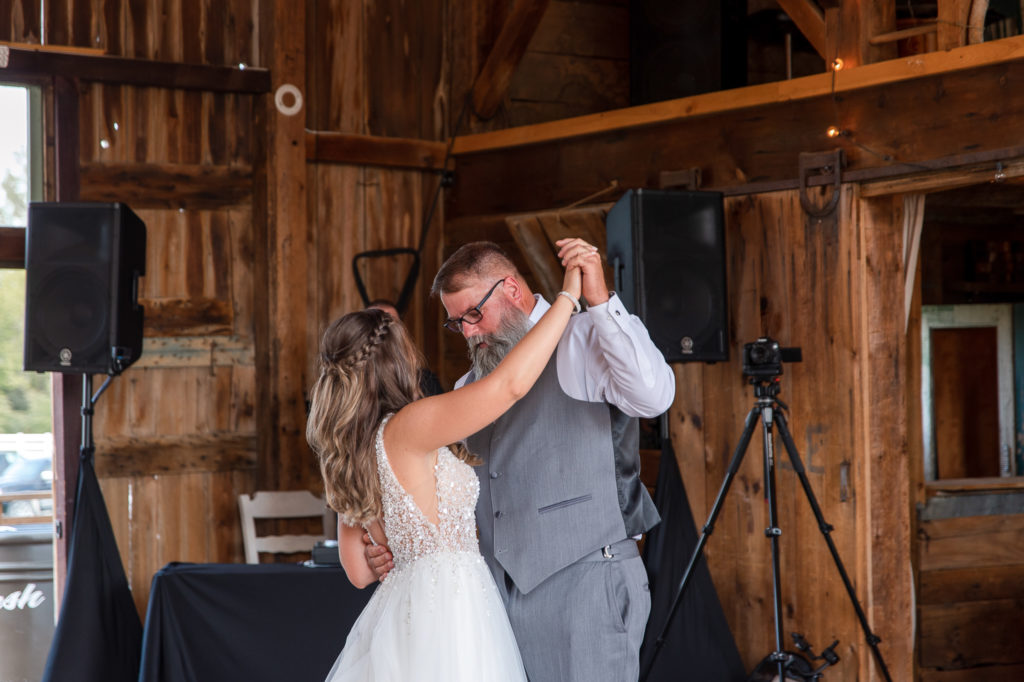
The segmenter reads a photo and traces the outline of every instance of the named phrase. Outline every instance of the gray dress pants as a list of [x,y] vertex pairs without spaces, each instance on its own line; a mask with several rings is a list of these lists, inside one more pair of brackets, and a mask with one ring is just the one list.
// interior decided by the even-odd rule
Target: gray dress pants
[[530,682],[622,682],[637,681],[639,673],[639,651],[650,609],[650,594],[646,570],[638,553],[635,541],[626,540],[611,546],[607,552],[599,550],[558,572],[527,594],[522,594],[508,577],[499,589],[505,599],[508,613]]

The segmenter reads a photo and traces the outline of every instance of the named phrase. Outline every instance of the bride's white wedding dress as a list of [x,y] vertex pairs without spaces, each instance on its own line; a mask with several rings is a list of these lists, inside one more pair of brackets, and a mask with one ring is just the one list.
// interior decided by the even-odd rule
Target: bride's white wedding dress
[[385,419],[376,434],[376,457],[382,492],[383,524],[394,559],[394,568],[379,586],[350,631],[344,647],[327,678],[328,682],[462,682],[526,682],[520,655],[500,597],[478,547],[474,512],[480,484],[470,466],[455,457],[446,446],[439,449],[434,471],[437,490],[439,525],[431,523],[396,479],[381,442]]

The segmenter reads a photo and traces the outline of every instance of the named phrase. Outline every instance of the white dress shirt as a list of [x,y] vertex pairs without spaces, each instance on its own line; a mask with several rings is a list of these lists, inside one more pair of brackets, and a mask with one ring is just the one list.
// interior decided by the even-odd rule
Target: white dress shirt
[[[631,417],[655,417],[666,411],[673,401],[675,390],[674,374],[661,353],[653,343],[641,320],[627,311],[614,291],[606,303],[587,307],[587,312],[572,316],[558,346],[557,369],[559,383],[564,392],[572,398],[593,402],[609,402]],[[540,319],[551,305],[538,294],[534,294],[536,303],[529,317],[531,324]],[[465,383],[468,374],[456,381],[456,389]]]

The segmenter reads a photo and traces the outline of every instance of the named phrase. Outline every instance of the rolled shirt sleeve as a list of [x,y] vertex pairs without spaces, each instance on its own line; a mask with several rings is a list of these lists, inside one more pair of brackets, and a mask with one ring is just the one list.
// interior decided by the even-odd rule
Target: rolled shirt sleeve
[[[614,405],[627,415],[638,417],[654,417],[666,411],[673,401],[675,390],[674,374],[658,348],[654,345],[646,328],[639,318],[629,313],[614,292],[606,303],[589,307],[586,313],[575,316],[559,344],[557,366],[560,385],[570,397],[593,402],[604,401]],[[541,298],[536,307],[546,310],[548,306]]]

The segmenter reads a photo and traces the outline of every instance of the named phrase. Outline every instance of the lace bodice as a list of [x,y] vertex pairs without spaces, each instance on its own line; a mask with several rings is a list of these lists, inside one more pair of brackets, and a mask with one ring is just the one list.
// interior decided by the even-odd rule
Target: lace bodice
[[384,528],[397,570],[426,555],[452,551],[479,552],[475,521],[475,508],[479,490],[479,481],[469,465],[455,457],[447,447],[439,448],[434,473],[437,492],[439,524],[435,526],[423,513],[409,494],[398,481],[391,467],[384,449],[382,437],[389,415],[382,422],[377,432],[375,444],[378,469],[381,485]]

